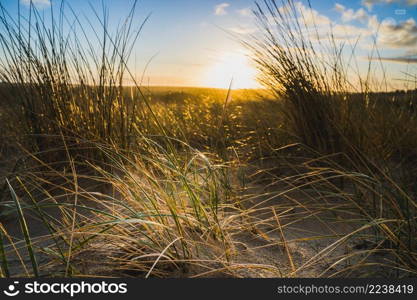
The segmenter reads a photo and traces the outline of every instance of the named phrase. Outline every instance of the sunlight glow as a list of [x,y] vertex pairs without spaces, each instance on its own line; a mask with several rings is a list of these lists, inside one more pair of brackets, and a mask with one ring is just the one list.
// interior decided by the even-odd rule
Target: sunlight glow
[[219,88],[228,88],[233,78],[232,89],[256,88],[260,88],[260,84],[256,80],[257,71],[250,63],[249,59],[245,53],[241,52],[235,53],[223,53],[220,57],[216,58],[216,62],[208,67],[203,77],[201,85],[208,87]]

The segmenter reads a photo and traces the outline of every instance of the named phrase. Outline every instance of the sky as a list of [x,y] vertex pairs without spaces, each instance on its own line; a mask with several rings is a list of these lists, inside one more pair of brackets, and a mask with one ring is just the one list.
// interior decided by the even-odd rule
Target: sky
[[[131,70],[144,84],[155,85],[228,87],[232,80],[233,88],[257,88],[261,86],[256,82],[257,71],[250,58],[250,54],[239,41],[260,33],[255,23],[252,11],[255,7],[253,0],[139,0],[135,17],[138,25],[149,15],[151,15],[143,28],[129,64]],[[311,8],[306,0],[295,1],[298,10],[309,19],[313,19],[323,37],[332,29],[338,43],[353,44],[360,35],[355,57],[360,70],[366,70],[374,43],[377,47],[379,60],[389,72],[391,88],[408,88],[401,78],[406,73],[415,72],[417,64],[417,0],[311,0]],[[109,12],[111,26],[115,26],[125,19],[134,0],[66,0],[67,4],[85,21],[95,19],[92,7],[100,11],[103,2]],[[30,0],[0,0],[12,16],[17,13],[17,3],[20,1],[22,15],[27,10]],[[60,0],[32,0],[37,9],[47,15],[51,7],[59,7]]]

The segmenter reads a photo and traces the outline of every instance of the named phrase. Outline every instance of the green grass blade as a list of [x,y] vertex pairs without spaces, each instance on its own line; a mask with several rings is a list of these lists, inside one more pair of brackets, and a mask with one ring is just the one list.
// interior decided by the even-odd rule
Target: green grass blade
[[3,240],[3,234],[0,230],[0,251],[1,265],[2,275],[4,275],[6,277],[10,277],[10,275],[8,267],[7,259],[4,247]]
[[39,277],[38,267],[35,255],[35,253],[31,240],[29,233],[28,227],[17,195],[14,190],[7,178],[6,177],[6,181],[10,191],[18,213],[18,216],[21,227],[24,237],[26,245],[30,258],[32,264],[33,272],[35,277]]

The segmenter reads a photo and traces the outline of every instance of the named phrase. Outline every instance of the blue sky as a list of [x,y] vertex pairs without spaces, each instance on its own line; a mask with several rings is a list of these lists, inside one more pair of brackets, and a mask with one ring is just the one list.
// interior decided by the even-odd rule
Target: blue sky
[[[139,0],[136,17],[139,24],[148,14],[152,14],[141,34],[130,63],[131,69],[136,73],[141,75],[147,62],[154,56],[146,72],[146,83],[154,85],[174,85],[227,87],[232,77],[236,88],[245,87],[257,87],[255,80],[256,73],[247,57],[248,53],[238,42],[239,37],[245,38],[249,34],[258,34],[251,12],[255,2],[251,0]],[[381,57],[393,77],[400,76],[401,71],[413,69],[417,64],[417,0],[311,0],[312,11],[306,1],[295,1],[303,13],[315,15],[321,33],[325,34],[332,27],[339,41],[353,40],[359,33],[362,37],[357,52],[357,60],[365,69],[367,56],[372,43],[372,39],[376,38]],[[126,16],[133,1],[129,0],[102,0],[110,13],[111,23],[114,27]],[[65,0],[84,19],[94,19],[91,6],[101,9],[101,0]],[[12,15],[17,13],[17,2],[21,3],[22,14],[24,14],[30,0],[1,0]],[[39,10],[48,16],[50,5],[58,6],[59,0],[32,0]]]

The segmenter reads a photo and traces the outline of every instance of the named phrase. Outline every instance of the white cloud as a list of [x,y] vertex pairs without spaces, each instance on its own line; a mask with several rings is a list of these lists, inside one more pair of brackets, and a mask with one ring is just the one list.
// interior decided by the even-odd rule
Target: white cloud
[[235,26],[237,27],[233,27],[229,28],[230,31],[237,34],[245,35],[254,33],[258,30],[257,29],[253,27],[243,26]]
[[31,3],[38,8],[41,8],[46,7],[51,5],[51,1],[49,0],[20,0],[23,5],[30,6]]
[[[362,23],[367,25],[367,28],[362,28],[358,27],[354,28],[350,28],[349,32],[355,32],[368,35],[367,32],[376,36],[377,38],[377,45],[382,48],[410,48],[417,47],[417,28],[416,21],[411,18],[405,21],[398,23],[393,19],[386,19],[382,21],[379,21],[377,15],[369,15],[362,7],[356,11],[347,8],[340,4],[336,4],[334,8],[337,11],[341,14],[342,21],[346,23],[354,21],[359,21]],[[384,2],[386,3],[400,0],[365,0],[364,2],[371,4]],[[408,0],[408,2],[413,1],[417,3],[417,0]]]
[[346,7],[338,3],[336,3],[334,8],[337,12],[342,13],[346,10]]
[[227,13],[226,7],[227,9],[230,5],[231,4],[224,2],[226,3],[222,3],[215,6],[214,11],[215,15],[219,16],[224,15],[228,14]]
[[[336,2],[334,10],[341,14],[341,23],[336,20],[332,20],[326,15],[322,14],[299,1],[294,3],[295,12],[292,8],[285,5],[278,7],[279,12],[289,19],[298,18],[298,21],[301,25],[303,33],[309,36],[313,41],[318,39],[322,45],[326,45],[329,37],[339,41],[347,42],[351,45],[369,53],[369,55],[374,55],[375,47],[380,50],[382,60],[397,63],[417,63],[417,45],[417,23],[415,19],[411,18],[405,21],[400,21],[389,18],[381,21],[376,14],[372,14],[363,8],[355,9],[349,8]],[[370,4],[383,3],[387,3],[399,1],[407,2],[410,5],[417,4],[417,0],[364,0],[361,2]],[[277,26],[279,21],[270,16],[270,24]],[[238,32],[241,28],[234,30]],[[397,56],[392,56],[394,52]]]
[[369,18],[368,24],[368,28],[369,28],[375,33],[379,30],[380,22],[379,23],[378,19],[376,15],[373,15],[373,16]]
[[342,21],[345,22],[358,21],[364,24],[368,22],[370,17],[368,13],[362,8],[359,8],[359,9],[355,11],[352,9],[348,9],[344,6],[338,3],[336,3],[334,9],[341,14]]
[[392,48],[417,48],[417,25],[414,19],[411,18],[398,24],[394,24],[390,22],[383,22],[379,24],[378,37],[378,42],[384,45],[388,46]]
[[372,10],[373,5],[376,4],[383,3],[387,3],[388,0],[362,0],[362,4],[368,8],[368,10]]
[[247,17],[247,16],[251,16],[251,9],[249,8],[245,8],[241,9],[237,10],[237,11],[239,15]]
[[301,2],[297,2],[296,4],[296,8],[302,17],[301,22],[308,26],[329,25],[331,24],[331,20],[326,16],[321,14],[317,11],[311,8],[307,7],[303,4]]
[[[300,23],[306,26],[305,31],[309,34],[312,39],[320,39],[323,43],[331,34],[334,39],[338,40],[349,41],[354,43],[359,40],[358,46],[364,50],[368,50],[373,49],[373,45],[376,41],[376,47],[382,51],[389,50],[402,50],[403,53],[417,49],[417,23],[415,19],[411,18],[405,21],[399,22],[393,19],[379,20],[377,14],[371,14],[363,8],[355,10],[338,3],[334,5],[334,10],[341,14],[341,22],[333,21],[327,16],[307,6],[300,2],[295,3],[296,14]],[[284,6],[277,9],[285,14],[287,8]],[[399,0],[374,0],[373,3],[380,1],[401,1]],[[291,12],[286,13],[290,19],[292,17]],[[402,0],[411,2],[412,1],[417,2],[417,0]]]
[[368,22],[370,17],[366,11],[362,8],[360,8],[355,12],[353,16],[354,20],[357,20],[363,23],[367,23]]
[[368,10],[371,10],[374,4],[389,4],[393,3],[406,4],[411,6],[413,5],[417,5],[417,0],[362,0],[362,4],[368,8]]
[[362,39],[366,38],[372,35],[372,31],[367,28],[363,28],[352,25],[345,25],[337,24],[332,27],[332,33],[334,38],[338,40],[344,40],[344,41],[348,40],[352,42],[356,41],[359,37]]

